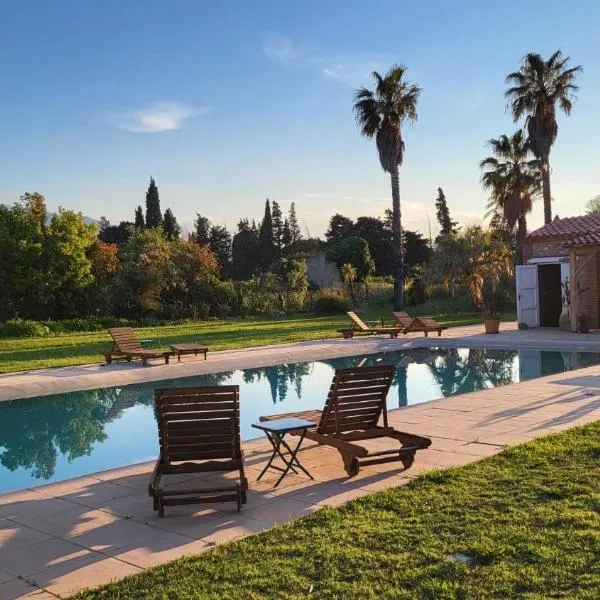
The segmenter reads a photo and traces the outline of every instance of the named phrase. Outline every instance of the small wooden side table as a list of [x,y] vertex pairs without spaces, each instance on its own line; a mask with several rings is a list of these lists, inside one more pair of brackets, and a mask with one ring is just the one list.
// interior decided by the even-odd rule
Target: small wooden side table
[[183,344],[177,344],[171,345],[171,349],[177,356],[179,363],[182,355],[194,354],[196,356],[200,353],[204,355],[204,360],[208,359],[207,358],[208,347],[199,344],[193,343],[187,343]]

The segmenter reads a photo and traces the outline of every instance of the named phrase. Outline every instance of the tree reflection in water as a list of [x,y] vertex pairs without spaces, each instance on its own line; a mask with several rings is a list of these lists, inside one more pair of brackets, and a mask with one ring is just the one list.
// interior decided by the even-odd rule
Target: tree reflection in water
[[310,375],[313,363],[292,363],[287,364],[243,370],[243,378],[244,382],[249,384],[266,379],[270,387],[273,404],[283,401],[287,396],[289,390],[289,386],[292,385],[298,398],[302,399],[302,382],[304,378]]
[[513,364],[518,352],[513,350],[492,350],[476,349],[462,350],[451,348],[446,350],[434,362],[429,364],[429,368],[444,397],[457,394],[480,390],[507,384],[513,382]]
[[48,479],[54,474],[58,451],[65,456],[69,462],[81,456],[91,454],[94,443],[105,439],[104,426],[108,414],[112,406],[110,398],[99,390],[94,390],[58,396],[54,396],[41,399],[26,399],[4,402],[0,402],[0,463],[9,470],[13,471],[20,467],[29,470],[35,478]]

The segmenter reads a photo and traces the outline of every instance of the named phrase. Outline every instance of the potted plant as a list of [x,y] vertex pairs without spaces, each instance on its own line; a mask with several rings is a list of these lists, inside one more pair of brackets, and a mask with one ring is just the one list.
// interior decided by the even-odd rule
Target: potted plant
[[484,288],[482,292],[482,301],[480,305],[480,311],[484,317],[484,325],[486,334],[498,334],[499,332],[501,317],[505,309],[506,301],[505,296],[500,289],[488,289]]

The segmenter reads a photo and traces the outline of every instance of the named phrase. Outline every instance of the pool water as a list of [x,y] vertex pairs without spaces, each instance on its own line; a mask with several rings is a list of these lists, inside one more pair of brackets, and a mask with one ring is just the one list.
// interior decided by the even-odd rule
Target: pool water
[[388,397],[388,407],[392,409],[466,392],[499,386],[543,375],[600,363],[600,354],[526,350],[444,349],[434,348],[368,355],[240,370],[215,374],[0,402],[0,493],[60,480],[157,458],[158,449],[157,430],[154,409],[154,389],[165,387],[235,384],[240,386],[242,440],[261,436],[251,425],[262,415],[322,407],[335,369],[384,363],[396,364],[396,373]]

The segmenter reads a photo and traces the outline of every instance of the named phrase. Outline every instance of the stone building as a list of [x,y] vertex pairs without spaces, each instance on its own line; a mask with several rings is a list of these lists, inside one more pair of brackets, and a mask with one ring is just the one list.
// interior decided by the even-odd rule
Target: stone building
[[523,265],[517,266],[517,309],[519,322],[531,327],[546,326],[556,326],[563,307],[569,304],[572,331],[578,331],[582,325],[581,316],[589,329],[600,329],[600,213],[556,220],[530,233],[525,239],[523,246]]

